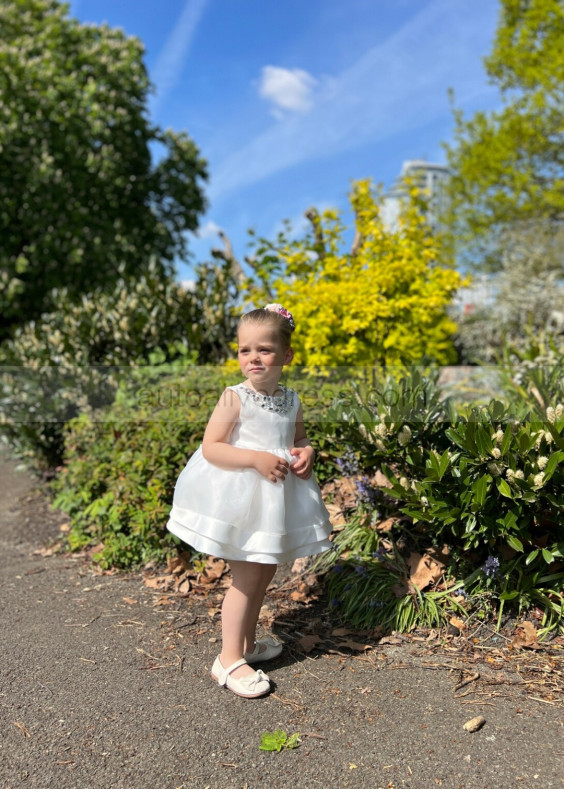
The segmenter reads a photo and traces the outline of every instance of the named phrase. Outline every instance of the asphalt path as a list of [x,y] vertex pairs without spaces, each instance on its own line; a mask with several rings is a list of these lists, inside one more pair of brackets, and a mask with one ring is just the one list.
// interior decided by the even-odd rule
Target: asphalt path
[[[266,666],[274,687],[270,697],[246,701],[217,686],[208,674],[219,649],[217,598],[181,598],[161,607],[156,592],[145,585],[141,573],[100,574],[81,556],[49,552],[67,518],[50,508],[40,480],[8,456],[0,454],[0,568],[2,655],[0,666],[0,783],[3,788],[503,788],[561,788],[564,784],[564,721],[562,699],[547,700],[536,687],[519,681],[519,675],[474,658],[472,666],[462,663],[455,649],[429,652],[423,643],[375,644],[358,652],[324,648],[304,653],[296,641],[297,625],[313,615],[305,604],[295,615],[294,630],[275,614],[270,628],[286,643],[282,657]],[[259,750],[262,733],[276,730],[301,734],[300,747],[271,752]],[[476,733],[463,730],[464,723],[481,714],[487,721]],[[455,691],[459,682],[478,673],[481,680]],[[280,595],[268,603],[272,611]]]

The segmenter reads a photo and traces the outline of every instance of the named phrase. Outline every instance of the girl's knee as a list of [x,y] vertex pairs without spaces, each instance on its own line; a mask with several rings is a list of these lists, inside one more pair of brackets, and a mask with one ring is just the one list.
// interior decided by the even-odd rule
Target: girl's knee
[[232,573],[233,585],[240,589],[255,589],[269,582],[274,574],[277,566],[251,562],[239,562],[235,563],[230,563]]

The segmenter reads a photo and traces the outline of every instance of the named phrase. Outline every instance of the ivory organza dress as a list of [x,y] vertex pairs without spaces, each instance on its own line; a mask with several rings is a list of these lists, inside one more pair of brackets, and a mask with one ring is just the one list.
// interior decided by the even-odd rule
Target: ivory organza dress
[[[323,503],[319,487],[313,475],[307,480],[300,479],[289,471],[284,481],[273,483],[253,469],[223,470],[204,459],[201,445],[192,456],[180,474],[176,483],[167,529],[197,551],[226,559],[276,564],[319,553],[331,547],[329,514]],[[289,452],[294,442],[296,416],[299,406],[299,397],[293,390],[281,387],[283,395],[265,396],[242,384],[229,387],[241,401],[240,415],[228,443],[237,447],[273,452],[291,463],[296,460]]]

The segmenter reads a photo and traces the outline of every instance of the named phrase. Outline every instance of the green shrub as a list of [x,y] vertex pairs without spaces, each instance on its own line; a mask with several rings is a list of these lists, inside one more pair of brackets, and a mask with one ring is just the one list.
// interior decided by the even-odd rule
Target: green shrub
[[[172,551],[183,544],[166,530],[176,478],[202,440],[207,421],[223,388],[241,381],[241,374],[233,368],[207,367],[187,367],[184,372],[172,375],[168,365],[140,368],[119,387],[114,404],[105,409],[75,418],[66,425],[64,466],[51,484],[55,506],[69,514],[71,523],[68,544],[72,550],[102,544],[92,559],[102,567],[134,567],[151,560],[162,561]],[[319,478],[323,479],[335,467],[327,450],[318,450]],[[325,436],[314,415],[314,423],[305,425],[314,443]],[[298,387],[288,376],[286,384]]]
[[122,279],[112,293],[94,292],[83,296],[79,303],[70,302],[66,289],[60,289],[55,296],[57,310],[16,330],[15,336],[0,346],[0,361],[4,367],[0,392],[1,430],[13,449],[23,457],[32,459],[38,466],[53,466],[61,462],[63,444],[63,424],[80,413],[88,414],[113,401],[120,378],[127,376],[130,367],[150,363],[153,353],[167,360],[193,358],[192,325],[196,323],[196,307],[193,295],[171,280],[163,280],[158,266],[153,265],[135,281]]
[[[369,476],[380,467],[393,485],[385,494],[396,498],[398,511],[408,517],[409,527],[402,521],[392,529],[393,547],[386,557],[373,560],[383,537],[373,524],[371,540],[358,534],[358,523],[353,518],[340,535],[340,547],[346,557],[381,583],[388,574],[387,590],[402,579],[405,588],[410,586],[404,563],[411,552],[449,546],[449,558],[441,584],[425,592],[417,590],[384,599],[387,605],[366,610],[366,590],[350,580],[347,595],[339,586],[344,576],[329,576],[329,593],[341,601],[342,610],[367,624],[425,622],[443,619],[448,608],[461,602],[452,592],[461,588],[464,595],[479,597],[484,590],[499,600],[499,615],[508,601],[522,612],[534,602],[543,608],[546,629],[561,621],[564,583],[564,417],[561,403],[549,404],[541,420],[526,400],[505,404],[496,399],[487,405],[458,411],[450,400],[441,400],[436,374],[424,378],[416,369],[396,380],[390,378],[364,395],[357,387],[355,395],[341,400],[334,408],[334,417],[341,426],[341,437],[357,455],[361,472]],[[334,551],[328,567],[339,563]],[[432,611],[440,602],[443,612]],[[412,614],[400,614],[407,606]]]
[[93,559],[103,567],[134,567],[151,560],[162,560],[181,542],[165,530],[175,483],[181,470],[201,441],[209,414],[222,387],[232,382],[233,375],[216,368],[209,370],[188,367],[182,377],[164,376],[159,383],[151,380],[149,385],[141,378],[137,387],[122,389],[114,405],[92,415],[82,415],[70,421],[65,430],[65,464],[51,485],[55,496],[54,505],[70,515],[69,548],[75,549],[98,544],[103,544]]

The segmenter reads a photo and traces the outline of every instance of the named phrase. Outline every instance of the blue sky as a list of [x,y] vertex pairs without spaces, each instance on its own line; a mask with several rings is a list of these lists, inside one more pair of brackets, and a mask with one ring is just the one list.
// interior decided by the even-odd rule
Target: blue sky
[[[189,240],[195,261],[208,260],[210,247],[220,245],[217,228],[226,231],[240,260],[248,253],[248,227],[253,227],[262,236],[273,237],[287,218],[298,228],[305,227],[304,212],[309,206],[341,208],[349,221],[347,196],[353,179],[370,177],[387,188],[398,175],[403,161],[416,158],[445,164],[442,142],[452,141],[453,119],[448,96],[449,87],[455,92],[455,104],[467,114],[497,107],[500,95],[487,81],[482,58],[491,51],[500,5],[494,0],[241,0],[71,0],[70,13],[82,21],[108,23],[142,39],[146,49],[146,65],[156,90],[150,105],[152,119],[161,126],[187,130],[208,162],[210,177],[206,190],[210,205],[198,235]],[[179,279],[190,279],[190,264],[177,263]]]

